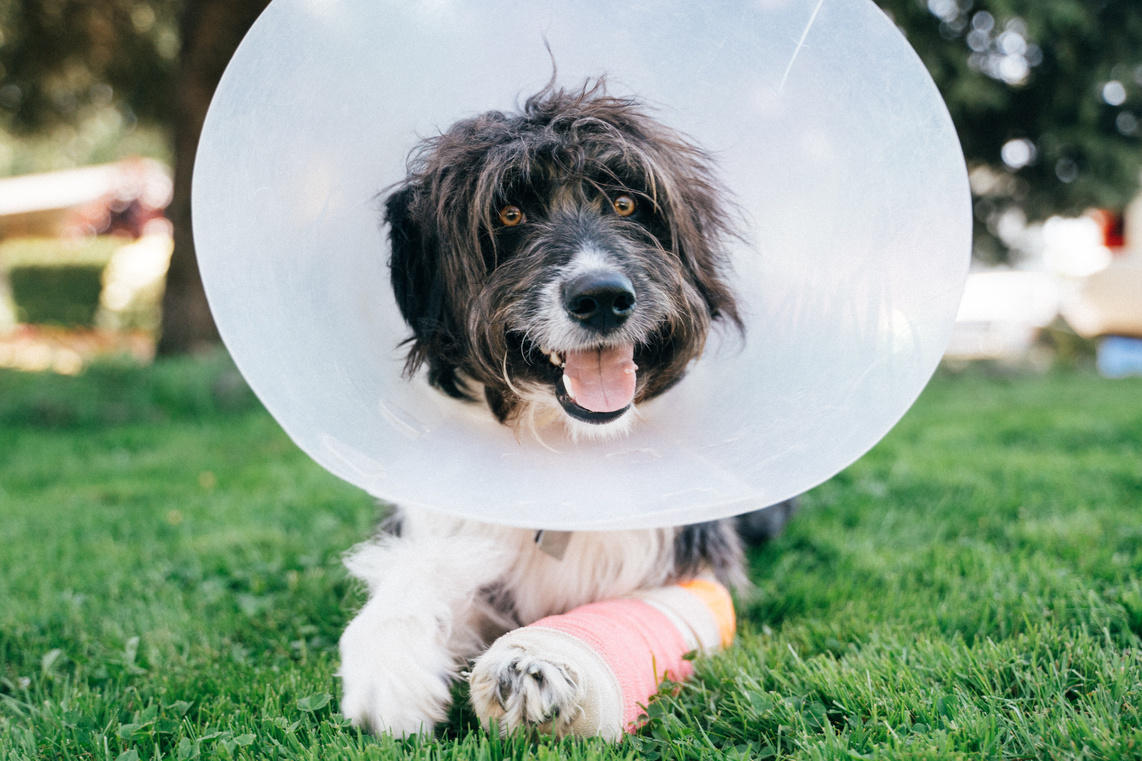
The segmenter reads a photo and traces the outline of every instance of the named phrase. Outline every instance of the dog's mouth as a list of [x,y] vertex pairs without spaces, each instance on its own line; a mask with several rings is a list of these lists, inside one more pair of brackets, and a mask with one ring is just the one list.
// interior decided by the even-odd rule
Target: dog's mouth
[[604,424],[619,419],[632,405],[636,391],[638,367],[633,360],[634,344],[621,344],[616,346],[561,351],[540,349],[552,366],[556,399],[569,416],[583,422],[595,424]]

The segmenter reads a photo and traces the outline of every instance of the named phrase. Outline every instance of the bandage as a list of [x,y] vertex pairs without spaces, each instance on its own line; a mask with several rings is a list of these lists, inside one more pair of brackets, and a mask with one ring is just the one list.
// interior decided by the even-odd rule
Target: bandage
[[637,728],[648,703],[664,680],[681,681],[690,676],[693,668],[688,653],[711,654],[731,644],[737,626],[730,593],[715,580],[699,579],[641,593],[631,597],[588,604],[561,615],[550,616],[501,637],[490,649],[516,648],[565,666],[583,692],[578,714],[570,721],[566,732],[582,736],[598,735],[614,739]]

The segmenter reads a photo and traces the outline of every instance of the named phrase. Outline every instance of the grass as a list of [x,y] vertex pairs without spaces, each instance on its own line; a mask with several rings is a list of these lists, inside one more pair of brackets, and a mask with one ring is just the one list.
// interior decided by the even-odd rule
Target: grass
[[699,662],[697,678],[659,697],[642,732],[619,743],[487,736],[461,706],[434,738],[402,741],[360,735],[337,714],[336,639],[362,595],[339,567],[339,553],[368,534],[379,512],[373,501],[322,471],[291,445],[222,358],[161,363],[147,369],[105,364],[78,378],[0,373],[0,759],[63,758],[501,759],[898,758],[1142,758],[1142,379],[1110,382],[1076,371],[1033,377],[939,376],[896,430],[860,462],[804,497],[804,508],[780,539],[751,556],[756,592],[741,604],[740,640],[728,653]]
[[124,239],[114,236],[93,236],[74,241],[51,238],[21,237],[0,241],[0,276],[6,273],[18,320],[27,323],[84,326],[92,326],[100,300],[103,273],[115,251],[124,244]]

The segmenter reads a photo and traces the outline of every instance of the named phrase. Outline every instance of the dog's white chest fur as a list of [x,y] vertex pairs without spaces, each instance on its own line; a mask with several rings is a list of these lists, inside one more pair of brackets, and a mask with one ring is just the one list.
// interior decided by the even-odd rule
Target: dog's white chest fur
[[[402,541],[417,543],[421,552],[432,553],[432,546],[449,547],[458,541],[464,542],[466,551],[449,557],[454,569],[468,578],[482,580],[481,589],[493,584],[511,596],[517,625],[530,623],[544,616],[563,612],[589,602],[628,594],[636,590],[662,584],[670,568],[669,559],[674,532],[673,528],[606,532],[572,532],[562,558],[558,559],[539,548],[534,530],[492,525],[420,511],[405,511],[401,534]],[[368,552],[371,545],[366,544],[357,552]]]

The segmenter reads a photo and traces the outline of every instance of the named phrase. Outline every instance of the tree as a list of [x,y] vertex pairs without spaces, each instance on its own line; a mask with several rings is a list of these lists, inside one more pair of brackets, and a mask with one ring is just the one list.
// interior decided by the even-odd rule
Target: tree
[[182,45],[178,70],[173,83],[175,98],[171,115],[175,157],[174,192],[168,215],[174,227],[175,244],[163,300],[161,333],[158,348],[160,354],[185,353],[219,337],[207,303],[195,253],[191,224],[190,190],[194,159],[201,131],[212,96],[226,66],[241,40],[270,0],[187,0],[181,19]]
[[958,130],[971,175],[976,222],[976,255],[1000,260],[1006,253],[996,235],[1002,215],[1014,211],[1033,221],[1054,214],[1076,214],[1092,206],[1120,211],[1138,191],[1142,152],[1142,4],[1134,0],[876,0],[906,33],[939,87]]
[[270,0],[9,0],[0,7],[0,126],[11,133],[28,134],[60,124],[79,124],[94,111],[115,107],[126,121],[156,123],[167,127],[175,154],[175,188],[168,215],[175,227],[175,244],[164,297],[160,353],[180,353],[217,340],[217,332],[209,311],[197,266],[191,230],[190,184],[198,138],[213,91],[240,40]]
[[170,83],[179,49],[176,5],[169,0],[8,0],[0,5],[0,127],[14,134],[27,134],[63,123],[77,124],[94,110],[114,105],[128,121],[165,122],[170,112]]

